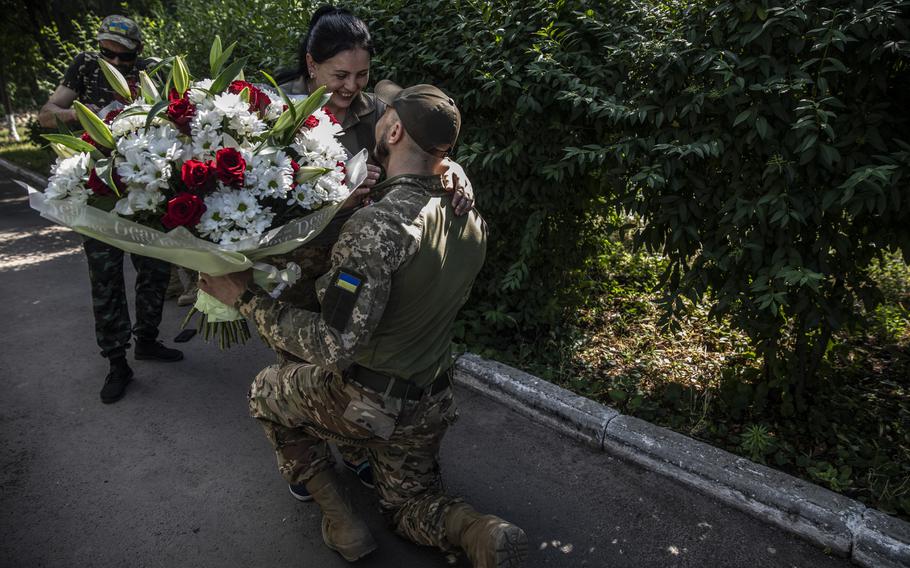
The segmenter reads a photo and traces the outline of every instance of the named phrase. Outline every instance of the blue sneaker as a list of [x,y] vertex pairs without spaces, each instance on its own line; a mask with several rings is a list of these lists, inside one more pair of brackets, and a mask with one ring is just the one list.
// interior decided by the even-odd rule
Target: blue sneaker
[[367,459],[359,464],[354,464],[347,461],[343,460],[345,467],[354,473],[362,484],[367,487],[372,489],[375,488],[372,466]]
[[313,500],[312,496],[304,484],[289,484],[288,487],[289,491],[294,498],[302,502],[308,502]]

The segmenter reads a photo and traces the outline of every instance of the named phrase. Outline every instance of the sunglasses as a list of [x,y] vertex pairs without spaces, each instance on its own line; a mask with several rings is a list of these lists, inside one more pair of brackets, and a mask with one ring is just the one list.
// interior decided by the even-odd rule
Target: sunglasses
[[105,58],[111,60],[118,59],[123,62],[131,62],[137,59],[138,53],[133,51],[125,52],[120,52],[111,50],[104,47],[99,47],[100,54]]

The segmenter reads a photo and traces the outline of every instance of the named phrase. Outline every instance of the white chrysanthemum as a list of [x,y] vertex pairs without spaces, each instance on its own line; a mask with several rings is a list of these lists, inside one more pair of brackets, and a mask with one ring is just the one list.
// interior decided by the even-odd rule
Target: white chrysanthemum
[[239,94],[225,92],[216,96],[212,101],[213,109],[222,115],[229,118],[243,114],[249,114],[249,104],[240,97]]
[[205,79],[191,83],[191,87],[187,96],[192,103],[197,105],[205,99],[209,97],[208,93],[205,91],[209,90],[213,82],[213,79]]
[[222,140],[222,134],[218,129],[210,126],[207,126],[194,133],[193,140],[193,154],[200,157],[197,159],[213,159],[216,151],[221,148]]
[[116,150],[118,154],[123,155],[133,152],[142,152],[148,144],[147,138],[143,132],[132,132],[123,135],[116,139]]
[[141,211],[157,211],[165,200],[165,196],[159,191],[152,189],[134,186],[130,188],[126,196],[117,202],[113,211],[122,216],[130,216]]
[[224,204],[222,208],[222,215],[230,218],[239,224],[243,225],[256,217],[261,210],[261,206],[255,196],[248,190],[237,190],[224,193]]
[[214,129],[220,129],[223,123],[224,115],[215,110],[200,110],[198,109],[190,124],[192,134],[195,136],[198,132],[209,128]]
[[267,125],[254,114],[250,113],[243,114],[241,113],[231,117],[228,123],[229,128],[233,130],[237,135],[243,138],[252,138],[257,137],[267,131]]
[[117,162],[117,172],[124,182],[142,184],[141,178],[144,174],[147,159],[144,151],[132,145],[119,152],[121,157]]
[[245,177],[244,186],[254,195],[258,197],[272,197],[280,199],[285,199],[293,184],[293,170],[291,166],[291,158],[281,150],[273,152],[269,152],[252,155],[248,162],[248,170]]
[[[127,135],[143,128],[147,119],[147,115],[140,114],[125,116],[125,118],[122,113],[115,118],[110,126],[110,129],[114,137],[117,138]],[[163,122],[157,117],[153,120],[153,124],[160,124]]]
[[86,153],[80,153],[66,158],[58,159],[53,168],[45,194],[48,199],[64,199],[68,198],[79,203],[85,203],[90,193],[83,181],[89,172],[90,156]]
[[270,208],[262,208],[256,217],[239,226],[245,229],[248,237],[259,237],[268,230],[274,220],[275,215],[272,212]]
[[316,184],[307,183],[299,185],[289,194],[288,205],[298,205],[305,209],[311,210],[319,207],[327,196],[326,192]]
[[222,209],[224,205],[223,197],[221,193],[215,192],[204,197],[204,202],[206,209],[195,228],[204,236],[208,237],[215,241],[219,241],[223,232],[229,227],[233,225],[233,221],[228,217],[222,216]]
[[285,169],[274,167],[266,170],[259,176],[256,185],[259,195],[266,197],[272,197],[280,199],[284,199],[292,187],[293,183],[292,172],[294,171],[289,168]]
[[179,141],[175,130],[163,126],[150,129],[148,136],[148,144],[146,148],[148,153],[168,161],[176,161],[182,154],[182,145]]

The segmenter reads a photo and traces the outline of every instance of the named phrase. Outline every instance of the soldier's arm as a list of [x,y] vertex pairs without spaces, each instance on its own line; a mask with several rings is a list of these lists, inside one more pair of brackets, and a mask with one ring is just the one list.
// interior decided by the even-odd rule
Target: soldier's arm
[[306,311],[263,295],[257,295],[239,306],[242,314],[251,319],[269,344],[325,368],[339,372],[351,365],[357,349],[367,343],[381,318],[388,300],[393,274],[417,249],[417,238],[376,208],[368,208],[358,213],[345,227],[332,251],[332,268],[316,285],[320,294],[321,312]]
[[57,125],[57,119],[65,123],[72,123],[77,121],[75,110],[71,108],[73,102],[77,96],[76,91],[64,85],[59,85],[49,99],[40,110],[38,116],[39,123],[46,128],[55,128]]

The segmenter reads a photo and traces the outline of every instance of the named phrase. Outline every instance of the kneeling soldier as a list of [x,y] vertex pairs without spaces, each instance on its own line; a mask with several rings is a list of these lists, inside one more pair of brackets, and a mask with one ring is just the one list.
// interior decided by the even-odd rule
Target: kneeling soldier
[[199,286],[228,304],[234,304],[254,323],[268,344],[316,364],[293,364],[268,367],[257,376],[250,390],[250,414],[261,422],[276,451],[280,470],[289,483],[304,483],[324,512],[322,530],[324,542],[351,562],[373,551],[377,547],[366,525],[354,513],[338,488],[327,440],[363,447],[368,451],[381,504],[396,532],[418,543],[448,550],[462,548],[476,567],[519,567],[526,556],[527,538],[522,529],[493,515],[482,515],[459,499],[442,494],[438,452],[447,427],[457,418],[452,386],[453,360],[451,345],[452,327],[458,311],[465,302],[486,254],[486,225],[476,211],[457,217],[440,181],[441,162],[456,141],[461,119],[453,100],[432,85],[419,85],[404,89],[383,80],[375,92],[389,107],[376,126],[376,153],[390,177],[371,191],[377,203],[355,213],[345,225],[332,253],[332,269],[316,283],[322,312],[305,311],[274,300],[250,284],[250,272],[214,277],[203,275]]

